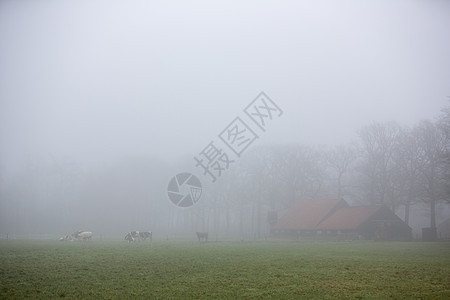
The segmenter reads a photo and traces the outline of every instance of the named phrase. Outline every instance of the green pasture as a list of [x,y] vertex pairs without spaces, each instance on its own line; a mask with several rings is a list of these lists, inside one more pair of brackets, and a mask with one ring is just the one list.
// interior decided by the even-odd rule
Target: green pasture
[[47,299],[52,298],[122,299],[130,298],[175,299],[219,298],[224,299],[259,298],[292,299],[387,299],[450,299],[450,243],[380,242],[243,242],[213,242],[207,243],[158,241],[129,244],[124,241],[107,241],[75,242],[5,240],[0,242],[0,299],[37,298]]

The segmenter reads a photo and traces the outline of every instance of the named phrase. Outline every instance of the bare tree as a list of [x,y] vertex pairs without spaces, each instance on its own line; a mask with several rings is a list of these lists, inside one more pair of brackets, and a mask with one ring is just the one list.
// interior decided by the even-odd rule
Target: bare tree
[[252,194],[250,198],[252,206],[252,227],[257,230],[252,230],[259,239],[262,236],[263,230],[266,224],[263,224],[264,216],[266,215],[265,211],[269,207],[273,207],[275,199],[270,196],[273,190],[277,189],[277,187],[274,176],[274,161],[273,148],[269,146],[260,146],[252,149],[252,150],[243,162],[244,167],[248,178],[250,180],[248,188]]
[[350,170],[357,157],[357,152],[355,148],[351,146],[340,145],[333,148],[327,150],[325,154],[326,160],[328,167],[332,172],[332,178],[336,183],[337,187],[334,193],[339,198],[346,194],[346,186],[344,183],[344,177]]
[[320,152],[311,147],[300,145],[292,145],[278,148],[275,154],[274,169],[274,176],[278,178],[283,184],[288,193],[286,206],[290,205],[299,198],[303,198],[307,197],[314,198],[320,195],[326,178],[326,171],[324,165],[324,160]]
[[362,197],[366,198],[369,203],[386,204],[394,210],[398,204],[397,201],[400,196],[398,188],[398,183],[394,181],[394,174],[396,166],[393,162],[393,157],[398,148],[402,129],[397,123],[391,122],[386,124],[376,123],[364,127],[359,131],[360,143],[360,151],[362,159],[359,169],[361,176],[360,187],[362,191]]
[[420,182],[420,173],[422,160],[420,154],[419,144],[417,139],[412,130],[404,129],[399,137],[399,144],[393,156],[393,161],[395,165],[393,176],[394,180],[393,181],[397,183],[397,187],[399,190],[401,200],[400,201],[405,207],[405,217],[404,221],[409,225],[410,213],[410,206],[420,201],[421,197],[421,190],[419,186]]
[[440,201],[448,200],[448,194],[445,189],[446,183],[445,169],[446,164],[445,160],[448,153],[448,137],[439,128],[437,124],[429,121],[422,121],[414,129],[415,136],[418,141],[421,162],[420,167],[421,183],[420,181],[421,188],[425,191],[423,201],[430,204],[430,228],[436,228],[436,204]]
[[447,197],[446,201],[450,203],[450,95],[449,98],[449,105],[442,109],[442,113],[438,121],[439,130],[440,129],[446,138],[447,142],[446,148],[446,152],[444,155],[443,169],[444,175],[446,179],[446,185],[445,185]]

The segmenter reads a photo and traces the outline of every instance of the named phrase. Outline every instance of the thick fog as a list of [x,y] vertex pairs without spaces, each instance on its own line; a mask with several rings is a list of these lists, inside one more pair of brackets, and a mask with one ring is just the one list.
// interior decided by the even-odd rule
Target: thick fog
[[[222,190],[225,182],[232,182],[234,175],[266,148],[281,152],[294,145],[323,148],[338,145],[354,145],[360,128],[375,123],[395,122],[410,128],[425,119],[434,121],[448,102],[450,91],[450,1],[440,1],[221,1],[1,1],[0,7],[0,233],[65,234],[80,229],[108,236],[120,236],[131,230],[153,230],[156,237],[176,236],[199,230],[228,234],[253,235],[265,216],[250,224],[242,209],[252,216],[268,209],[285,209],[287,205],[252,206],[244,201],[225,201],[231,194]],[[201,201],[191,209],[179,209],[167,200],[167,185],[171,177],[181,172],[195,172],[195,157],[231,123],[262,90],[284,113],[276,117],[242,157],[214,184],[205,177],[200,178],[205,188]],[[299,196],[337,196],[327,192],[307,193],[299,187],[293,193]],[[243,185],[238,190],[250,198],[262,189]],[[288,197],[277,193],[274,189],[268,192],[271,198]],[[262,168],[251,173],[265,174]]]

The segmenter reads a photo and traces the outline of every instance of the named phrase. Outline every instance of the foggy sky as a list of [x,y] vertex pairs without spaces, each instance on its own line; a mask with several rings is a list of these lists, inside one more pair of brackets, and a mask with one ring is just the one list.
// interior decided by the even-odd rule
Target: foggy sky
[[283,116],[274,122],[258,143],[346,144],[354,137],[357,129],[372,122],[394,120],[404,125],[412,125],[422,119],[434,119],[448,102],[450,91],[450,1],[389,1],[282,1],[124,1],[0,1],[0,166],[5,170],[12,170],[28,159],[59,157],[68,157],[85,164],[111,161],[129,156],[155,156],[170,162],[184,155],[195,155],[212,140],[263,90],[284,110]]

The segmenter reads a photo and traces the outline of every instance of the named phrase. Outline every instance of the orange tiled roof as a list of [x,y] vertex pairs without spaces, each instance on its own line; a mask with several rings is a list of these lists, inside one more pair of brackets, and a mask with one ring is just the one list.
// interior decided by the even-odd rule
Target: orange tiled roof
[[299,201],[275,224],[274,229],[291,230],[308,230],[315,229],[319,223],[332,214],[338,209],[348,207],[348,204],[342,199],[316,199],[312,200],[308,199]]
[[342,208],[338,210],[331,215],[318,225],[316,229],[327,230],[342,230],[355,229],[369,219],[373,215],[384,207],[382,206],[358,206],[356,207],[350,207]]

